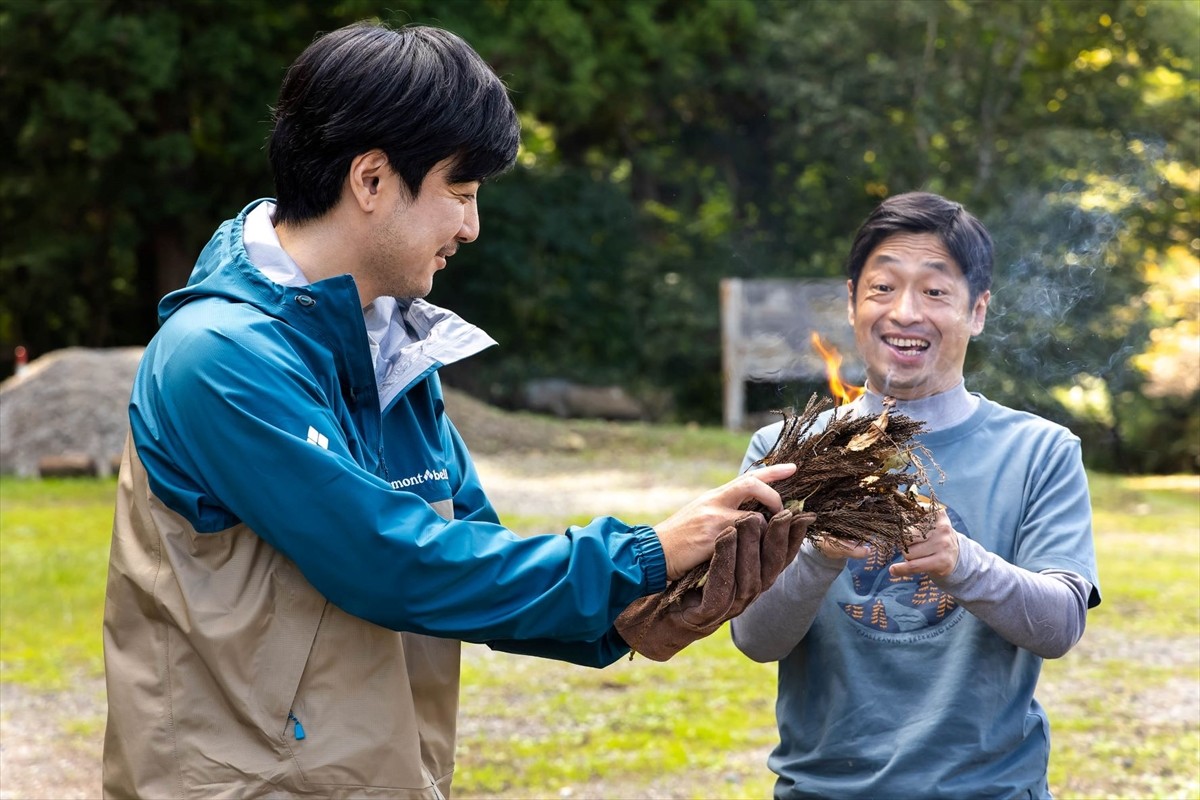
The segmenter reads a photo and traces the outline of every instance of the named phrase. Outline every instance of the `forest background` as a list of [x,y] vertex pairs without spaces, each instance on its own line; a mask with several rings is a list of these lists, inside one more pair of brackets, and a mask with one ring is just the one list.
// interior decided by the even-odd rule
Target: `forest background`
[[[0,9],[0,373],[11,373],[15,346],[35,356],[66,346],[142,345],[155,332],[157,299],[185,282],[197,254],[217,224],[272,190],[265,155],[271,107],[286,66],[317,34],[363,18],[440,25],[465,37],[505,80],[524,122],[518,166],[479,193],[483,234],[440,276],[431,299],[478,323],[502,343],[448,379],[485,400],[508,405],[529,378],[550,377],[626,387],[663,421],[715,423],[722,412],[718,282],[723,278],[840,276],[851,236],[868,211],[887,195],[923,188],[961,201],[985,221],[998,243],[989,327],[970,351],[967,383],[996,400],[1059,420],[1081,435],[1091,468],[1145,473],[1200,470],[1200,2],[1193,0],[808,0],[339,0],[183,0],[2,0]],[[796,402],[797,387],[764,387],[750,398],[765,409]]]

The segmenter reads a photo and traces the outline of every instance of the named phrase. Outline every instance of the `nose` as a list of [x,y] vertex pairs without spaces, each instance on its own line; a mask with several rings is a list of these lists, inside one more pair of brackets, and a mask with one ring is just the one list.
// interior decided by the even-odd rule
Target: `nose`
[[890,310],[890,317],[897,324],[903,326],[911,325],[921,321],[923,313],[920,294],[915,290],[909,289],[897,293]]
[[468,243],[477,239],[480,231],[480,223],[477,203],[473,200],[466,205],[462,225],[455,239],[462,243]]

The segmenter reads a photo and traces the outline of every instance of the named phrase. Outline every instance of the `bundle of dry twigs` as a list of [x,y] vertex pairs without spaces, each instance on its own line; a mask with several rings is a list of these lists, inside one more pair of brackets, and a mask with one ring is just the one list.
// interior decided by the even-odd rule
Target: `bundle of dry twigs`
[[[833,407],[833,401],[813,395],[801,415],[785,414],[783,429],[774,447],[755,466],[783,463],[797,463],[797,471],[790,477],[772,484],[788,508],[817,515],[807,530],[807,538],[835,537],[851,544],[866,544],[884,552],[905,549],[914,534],[918,536],[932,523],[931,509],[937,505],[927,468],[938,469],[930,453],[913,438],[924,429],[923,424],[903,415],[890,413],[894,403],[889,397],[880,416],[854,416],[838,408],[818,431],[818,418]],[[707,563],[694,568],[667,589],[669,598],[679,598],[687,589],[703,584],[709,567]],[[746,501],[742,509],[769,513],[758,501]]]

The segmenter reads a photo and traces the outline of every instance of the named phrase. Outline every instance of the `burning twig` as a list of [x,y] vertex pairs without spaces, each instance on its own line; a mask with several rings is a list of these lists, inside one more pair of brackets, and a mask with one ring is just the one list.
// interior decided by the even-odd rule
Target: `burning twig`
[[[938,468],[927,450],[912,439],[924,429],[922,423],[900,414],[891,415],[895,400],[886,398],[883,412],[875,418],[833,413],[821,431],[812,430],[821,414],[833,407],[833,401],[812,396],[801,415],[786,415],[781,433],[773,449],[756,464],[797,463],[797,471],[790,477],[773,484],[788,509],[816,513],[806,538],[835,537],[853,545],[865,544],[884,552],[907,549],[908,543],[928,531],[936,503],[925,464]],[[676,598],[704,581],[709,564],[699,565],[668,588],[668,599]],[[747,501],[741,508],[766,513],[767,509],[757,501]]]

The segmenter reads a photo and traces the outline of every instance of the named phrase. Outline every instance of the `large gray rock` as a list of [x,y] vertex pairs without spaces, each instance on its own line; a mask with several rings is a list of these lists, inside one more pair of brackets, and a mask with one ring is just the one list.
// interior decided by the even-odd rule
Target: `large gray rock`
[[28,364],[22,371],[0,384],[0,472],[27,477],[38,475],[39,462],[84,456],[92,458],[98,475],[107,476],[113,472],[113,460],[121,454],[129,428],[127,411],[133,379],[143,351],[140,347],[104,349],[68,348],[50,353]]
[[586,418],[633,421],[643,419],[646,410],[620,386],[586,386],[563,379],[532,379],[523,386],[523,405],[525,409],[541,413],[549,413],[561,418]]

